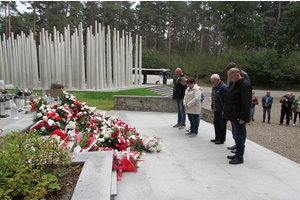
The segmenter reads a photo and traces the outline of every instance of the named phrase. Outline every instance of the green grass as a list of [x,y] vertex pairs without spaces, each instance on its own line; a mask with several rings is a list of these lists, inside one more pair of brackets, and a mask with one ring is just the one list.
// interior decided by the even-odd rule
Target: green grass
[[90,107],[97,107],[97,109],[102,110],[112,110],[114,106],[114,95],[124,95],[145,96],[161,96],[161,95],[143,88],[138,88],[140,89],[133,89],[120,91],[112,92],[102,92],[94,91],[96,92],[84,91],[68,91],[68,93],[76,93],[76,99],[80,102],[86,102],[86,104]]

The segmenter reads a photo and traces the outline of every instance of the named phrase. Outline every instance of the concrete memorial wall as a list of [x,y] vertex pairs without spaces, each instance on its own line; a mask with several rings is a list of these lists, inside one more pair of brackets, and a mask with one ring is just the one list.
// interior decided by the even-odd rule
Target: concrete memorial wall
[[[130,31],[126,36],[124,30],[120,32],[114,28],[111,32],[110,26],[104,27],[96,21],[94,26],[87,27],[87,31],[86,38],[83,37],[83,30],[81,22],[71,35],[71,30],[69,25],[65,28],[62,34],[53,27],[53,35],[43,28],[38,34],[41,43],[37,45],[32,32],[27,35],[23,32],[14,39],[13,35],[7,39],[4,33],[0,39],[1,43],[0,48],[0,80],[4,80],[5,85],[11,85],[15,88],[50,89],[52,81],[64,85],[66,89],[96,89],[122,87],[126,86],[141,84],[136,81],[138,79],[142,80],[141,67],[142,69],[142,36],[135,35],[135,43],[134,45]],[[141,73],[132,75],[132,68]],[[84,39],[86,39],[86,47],[84,47]],[[133,53],[136,59],[133,61]]]

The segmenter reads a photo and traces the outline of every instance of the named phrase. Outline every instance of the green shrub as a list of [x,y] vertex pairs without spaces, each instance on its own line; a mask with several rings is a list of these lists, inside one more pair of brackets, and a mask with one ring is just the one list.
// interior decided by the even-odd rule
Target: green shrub
[[31,199],[43,199],[46,194],[56,189],[60,189],[58,178],[63,175],[61,169],[65,166],[69,165],[71,160],[66,149],[62,148],[58,148],[58,143],[55,139],[42,137],[31,132],[27,134],[21,134],[17,132],[13,132],[0,138],[0,199],[10,199],[14,198]]

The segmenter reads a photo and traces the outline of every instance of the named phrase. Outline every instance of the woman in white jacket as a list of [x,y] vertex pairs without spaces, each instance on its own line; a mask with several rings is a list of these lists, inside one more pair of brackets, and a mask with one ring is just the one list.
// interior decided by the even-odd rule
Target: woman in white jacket
[[188,86],[185,92],[185,95],[183,101],[184,106],[188,115],[188,118],[191,124],[191,128],[190,132],[185,135],[187,135],[191,138],[197,136],[200,122],[201,104],[200,99],[201,101],[201,92],[199,86],[195,83],[195,79],[193,77],[189,77],[187,81],[187,86]]

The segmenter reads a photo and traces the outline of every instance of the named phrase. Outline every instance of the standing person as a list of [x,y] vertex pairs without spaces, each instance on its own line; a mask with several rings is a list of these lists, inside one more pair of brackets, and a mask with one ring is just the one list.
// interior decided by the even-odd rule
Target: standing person
[[296,125],[297,115],[299,115],[299,124],[300,122],[300,95],[297,97],[299,98],[294,100],[292,105],[293,109],[292,109],[294,113],[293,126],[294,126]]
[[234,137],[236,145],[236,155],[232,156],[227,156],[228,159],[233,159],[228,164],[240,164],[244,162],[244,158],[243,157],[245,148],[246,134],[246,127],[245,125],[248,121],[249,123],[250,113],[252,93],[252,88],[250,82],[245,79],[246,78],[241,77],[240,70],[237,68],[231,68],[228,72],[228,76],[234,84],[229,91],[228,99],[226,107],[224,113],[223,117],[226,119],[231,121],[233,132]]
[[[293,92],[291,92],[291,98],[293,103],[295,99],[295,94],[294,96]],[[290,114],[290,118],[292,121],[292,118],[293,110],[291,106]]]
[[[239,69],[240,75],[251,84],[250,78],[249,77],[247,73],[247,72],[244,71],[240,69],[239,68],[236,63],[232,62],[230,62],[227,66],[227,73],[230,69],[235,68]],[[227,84],[230,91],[233,86],[234,84],[235,83],[230,80],[229,76],[227,76]],[[230,147],[227,147],[227,149],[232,150],[233,153],[237,152],[236,151],[236,145],[234,145]],[[232,133],[235,132],[233,131],[234,127],[232,125]],[[235,140],[234,136],[233,134],[233,137]]]
[[224,113],[224,110],[226,106],[228,95],[228,86],[222,81],[221,80],[219,75],[214,73],[211,77],[211,83],[213,84],[211,96],[211,108],[214,115],[214,119],[215,139],[212,139],[211,142],[215,142],[215,144],[222,144],[225,142],[226,138],[226,128],[227,120],[222,117]]
[[292,98],[291,98],[292,96],[290,92],[289,92],[285,95],[284,95],[280,101],[281,104],[282,102],[281,108],[280,125],[284,124],[283,123],[284,115],[286,118],[286,124],[284,125],[288,126],[289,125],[290,117],[291,106],[293,102]]
[[177,109],[178,115],[177,124],[172,127],[176,128],[183,129],[186,127],[186,116],[185,109],[183,105],[183,100],[185,92],[185,91],[187,87],[186,85],[181,84],[181,77],[187,77],[180,68],[177,68],[175,71],[177,78],[176,78],[173,90],[173,100],[177,101],[176,102]]
[[252,98],[251,103],[250,116],[250,120],[248,124],[249,125],[251,125],[251,122],[254,121],[255,107],[255,105],[258,105],[258,101],[257,97],[254,96],[255,92],[253,91],[252,91]]
[[201,101],[200,99],[201,103],[201,107],[202,106],[203,102],[205,98],[205,97],[202,91],[203,89],[204,88],[200,87],[199,88],[201,92]]
[[187,83],[188,88],[187,89],[185,92],[185,94],[183,102],[184,106],[186,109],[186,113],[188,114],[188,118],[191,124],[191,129],[189,133],[186,133],[187,136],[188,134],[190,138],[196,137],[198,133],[199,123],[200,123],[201,103],[201,92],[198,85],[195,83],[195,79],[193,77],[189,77],[191,78],[188,78]]
[[[251,82],[248,74],[246,74],[248,73],[244,71],[239,68],[236,63],[232,62],[230,62],[227,66],[227,72],[232,68],[238,68],[240,72],[241,77],[242,77],[249,81],[251,85]],[[227,84],[229,88],[230,90],[230,88],[233,84],[233,82],[229,79],[231,78],[227,77]]]
[[270,91],[266,91],[266,95],[262,97],[262,101],[260,102],[262,102],[263,112],[263,119],[262,123],[265,123],[266,112],[267,112],[268,118],[268,123],[270,124],[271,113],[271,109],[273,102],[273,98],[270,94]]

